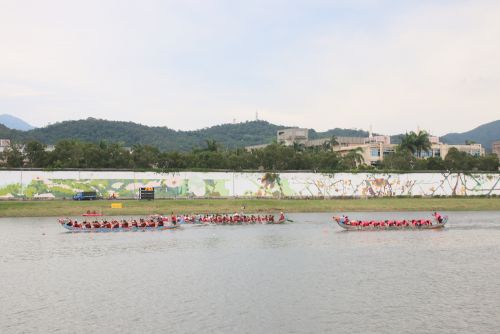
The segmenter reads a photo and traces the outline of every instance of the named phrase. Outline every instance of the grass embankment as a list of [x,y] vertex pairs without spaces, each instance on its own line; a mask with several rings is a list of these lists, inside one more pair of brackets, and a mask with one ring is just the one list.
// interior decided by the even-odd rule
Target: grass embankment
[[[0,201],[0,217],[66,216],[77,216],[89,210],[101,211],[107,215],[144,215],[156,213],[167,214],[171,212],[180,213],[206,213],[241,212],[244,205],[244,212],[326,212],[371,211],[494,211],[500,211],[500,198],[378,198],[374,199],[292,200],[260,199],[230,199],[166,200],[144,201],[134,200],[112,201],[80,201],[64,200],[42,201]],[[123,209],[111,209],[111,203],[123,203]]]

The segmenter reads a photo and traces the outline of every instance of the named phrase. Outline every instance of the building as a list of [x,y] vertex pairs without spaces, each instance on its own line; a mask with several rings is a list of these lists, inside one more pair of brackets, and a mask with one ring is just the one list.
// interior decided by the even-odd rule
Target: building
[[[354,149],[359,149],[364,158],[365,164],[372,165],[377,165],[388,155],[395,152],[399,144],[391,144],[389,136],[372,136],[372,137],[365,138],[364,144],[354,144],[346,146],[337,146],[333,147],[333,150],[343,155]],[[464,152],[473,156],[485,156],[485,151],[481,144],[450,145],[439,142],[439,138],[430,136],[429,139],[431,143],[431,150],[421,152],[420,158],[440,157],[444,159],[452,147],[459,151]]]
[[492,153],[497,155],[497,156],[500,160],[500,141],[496,141],[492,143]]
[[308,129],[302,128],[291,128],[289,129],[277,130],[277,142],[285,145],[286,146],[290,146],[294,144],[294,143],[306,145],[308,141]]
[[478,157],[480,156],[484,156],[485,154],[485,150],[482,146],[481,144],[471,144],[455,145],[451,145],[440,143],[438,144],[438,148],[440,151],[440,156],[444,159],[448,153],[448,152],[451,148],[455,148],[459,151],[464,152],[470,155]]
[[[364,137],[335,137],[336,141],[337,141],[338,145],[344,147],[352,145],[359,145],[364,144],[366,138]],[[306,147],[315,147],[322,146],[326,144],[331,144],[331,139],[329,138],[319,138],[321,139],[308,140],[305,144]]]
[[[336,137],[337,145],[331,146],[331,138],[325,138],[308,140],[308,129],[302,128],[291,128],[277,131],[277,142],[287,146],[291,146],[295,143],[301,144],[307,147],[316,147],[328,145],[334,151],[342,155],[344,155],[353,150],[357,149],[363,157],[365,164],[370,165],[377,165],[381,163],[385,157],[395,152],[399,144],[392,144],[390,136],[380,135],[373,136],[370,131],[369,137]],[[455,148],[460,151],[475,156],[484,156],[485,151],[481,144],[474,144],[452,145],[441,143],[438,136],[429,136],[429,140],[432,148],[428,151],[421,152],[420,158],[438,157],[445,158],[451,148]],[[267,144],[246,147],[247,150],[261,149],[266,147]],[[500,140],[496,147],[500,151]]]
[[10,147],[11,143],[9,139],[0,139],[0,153],[4,151],[9,147]]

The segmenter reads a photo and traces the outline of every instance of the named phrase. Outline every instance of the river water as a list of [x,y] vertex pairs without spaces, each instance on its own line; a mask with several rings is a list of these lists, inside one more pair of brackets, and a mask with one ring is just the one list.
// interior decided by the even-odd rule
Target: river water
[[[290,214],[295,223],[280,225],[186,227],[180,230],[155,232],[75,234],[65,232],[52,218],[0,218],[0,333],[459,333],[500,333],[500,212],[449,212],[448,228],[437,231],[344,232],[329,222],[331,214]],[[350,213],[351,218],[390,218],[427,217],[429,213]]]

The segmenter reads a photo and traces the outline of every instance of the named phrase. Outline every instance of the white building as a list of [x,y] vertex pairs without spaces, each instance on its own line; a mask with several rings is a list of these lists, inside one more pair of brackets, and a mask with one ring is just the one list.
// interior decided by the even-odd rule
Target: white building
[[305,145],[308,141],[308,129],[302,128],[288,128],[290,129],[277,130],[277,142],[285,145],[286,146],[290,146],[296,143]]
[[10,148],[11,143],[9,139],[0,139],[0,152],[1,152],[5,151],[9,146]]
[[500,141],[496,141],[492,143],[492,153],[497,155],[499,158],[500,160]]

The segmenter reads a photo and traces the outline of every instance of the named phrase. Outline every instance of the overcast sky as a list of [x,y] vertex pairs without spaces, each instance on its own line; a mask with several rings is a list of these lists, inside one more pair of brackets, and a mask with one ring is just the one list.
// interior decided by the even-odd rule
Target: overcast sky
[[260,118],[277,124],[302,126],[323,130],[336,127],[368,129],[372,124],[374,132],[392,134],[413,130],[418,126],[437,135],[463,131],[500,118],[500,0],[396,0],[264,0],[238,1],[184,0],[172,1],[162,0],[112,1],[0,0],[0,112],[15,115],[36,126],[64,120],[92,117],[136,122],[185,130],[254,119],[257,110]]

